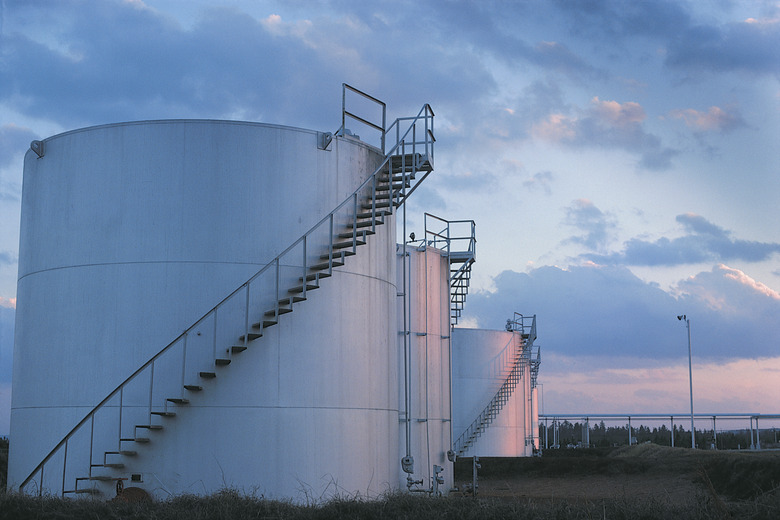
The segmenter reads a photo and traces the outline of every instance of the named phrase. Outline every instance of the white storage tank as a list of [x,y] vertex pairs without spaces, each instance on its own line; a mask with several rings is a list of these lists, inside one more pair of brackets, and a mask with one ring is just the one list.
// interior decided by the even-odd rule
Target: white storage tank
[[[399,396],[401,414],[399,437],[400,455],[412,457],[414,471],[406,472],[400,467],[400,486],[413,492],[438,491],[445,495],[453,486],[453,465],[446,454],[452,448],[452,361],[450,337],[450,295],[449,276],[450,264],[446,253],[440,249],[418,245],[398,245],[397,280],[400,294],[407,296],[399,298],[398,309],[399,378],[402,379]],[[406,374],[408,385],[404,380]]]
[[[25,157],[10,443],[9,488],[17,487],[72,428],[126,378],[345,200],[384,160],[383,152],[354,139],[337,136],[324,150],[322,135],[315,131],[257,123],[169,120],[106,125],[68,132],[46,139]],[[250,330],[242,305],[258,292],[294,281],[328,232],[346,224],[338,219],[304,244],[300,243],[248,291],[241,290],[215,315],[208,315],[100,410],[91,431],[87,423],[29,484],[56,493],[95,488],[110,495],[117,478],[159,497],[182,493],[209,493],[228,487],[269,497],[316,498],[338,494],[378,494],[398,487],[399,366],[397,353],[395,232],[394,217],[388,215],[357,253],[327,278],[312,280],[303,301],[291,304],[295,311],[262,330],[263,337],[237,340],[235,330]],[[91,454],[90,481],[76,462]],[[252,303],[252,312],[263,313],[261,304]],[[153,387],[154,402],[145,403]]]
[[[538,418],[533,381],[535,377],[534,363],[538,360],[538,350],[534,351],[522,330],[498,330],[470,329],[455,327],[452,333],[453,363],[453,428],[455,440],[455,449],[460,457],[520,457],[534,455],[534,446],[538,447]],[[525,331],[531,333],[530,321]]]

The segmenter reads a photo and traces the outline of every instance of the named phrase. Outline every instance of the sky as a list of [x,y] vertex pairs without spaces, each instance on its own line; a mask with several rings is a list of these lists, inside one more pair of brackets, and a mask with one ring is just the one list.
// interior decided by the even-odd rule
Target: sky
[[477,261],[461,326],[500,328],[514,313],[537,314],[544,413],[685,413],[689,406],[687,331],[681,313],[690,318],[696,410],[714,413],[780,413],[780,56],[780,1],[699,0],[695,1],[427,1],[57,0],[0,0],[0,435],[8,433],[23,157],[31,141],[85,126],[135,120],[178,118],[238,119],[335,132],[340,124],[342,82],[352,85],[387,102],[389,119],[416,114],[425,102],[437,113],[435,171],[408,202],[409,229],[421,234],[424,211],[446,219],[476,221]]

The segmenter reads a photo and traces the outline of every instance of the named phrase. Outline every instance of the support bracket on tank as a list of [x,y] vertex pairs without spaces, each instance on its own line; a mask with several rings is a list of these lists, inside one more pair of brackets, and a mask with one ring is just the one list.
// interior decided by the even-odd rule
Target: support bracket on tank
[[318,147],[320,150],[324,150],[328,151],[328,147],[333,139],[333,134],[330,132],[318,132]]
[[41,158],[43,157],[45,152],[44,146],[44,142],[45,141],[35,140],[31,142],[30,147],[33,152],[35,152],[38,157]]

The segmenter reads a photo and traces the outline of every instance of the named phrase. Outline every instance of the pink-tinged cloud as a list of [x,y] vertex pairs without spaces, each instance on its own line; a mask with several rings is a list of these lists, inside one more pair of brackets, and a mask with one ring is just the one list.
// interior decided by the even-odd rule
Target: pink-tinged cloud
[[0,297],[0,307],[10,308],[15,309],[16,307],[16,298],[12,298]]
[[[540,371],[539,381],[544,387],[544,413],[684,413],[689,411],[688,365],[686,356],[660,364],[653,362],[653,366],[640,368],[610,368],[611,359],[599,359],[585,365],[580,359],[551,354],[547,356]],[[695,413],[773,413],[777,411],[776,396],[780,390],[780,357],[738,360],[724,363],[698,362],[694,344],[693,373],[694,409]]]
[[622,104],[615,101],[601,101],[598,97],[594,97],[591,101],[591,113],[596,116],[603,122],[615,127],[627,127],[640,124],[647,118],[643,108],[637,102],[627,102]]
[[712,106],[705,112],[700,111],[693,109],[681,109],[673,110],[670,114],[673,118],[682,119],[689,128],[693,128],[697,131],[728,131],[744,125],[742,118],[737,114],[731,113],[717,106]]
[[572,141],[577,137],[576,124],[576,120],[568,117],[562,114],[550,114],[546,119],[534,125],[532,131],[535,136],[549,141],[558,142],[563,142]]
[[723,272],[723,277],[734,280],[741,284],[746,286],[758,293],[763,294],[775,300],[780,300],[780,294],[764,284],[753,279],[740,270],[729,267],[723,264],[720,264],[715,268]]

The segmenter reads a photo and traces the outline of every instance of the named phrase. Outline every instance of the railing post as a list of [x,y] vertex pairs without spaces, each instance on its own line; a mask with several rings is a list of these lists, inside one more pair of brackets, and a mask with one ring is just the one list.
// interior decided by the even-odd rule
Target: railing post
[[[248,281],[245,285],[246,285],[245,311],[244,322],[244,329],[243,344],[244,348],[248,348],[249,322],[250,293],[250,284]],[[230,355],[232,355],[232,349],[228,349],[231,350]]]
[[213,333],[213,359],[215,360],[217,357],[217,335],[218,313],[219,307],[215,307],[213,314],[214,318]]
[[119,406],[118,429],[118,438],[121,440],[118,440],[117,451],[121,451],[122,426],[123,402],[123,393],[124,387],[121,387],[120,392]]
[[307,280],[307,243],[308,235],[304,235],[303,239],[302,248],[303,252],[302,271],[302,297],[306,299],[308,281]]
[[[187,344],[188,334],[189,333],[185,332],[183,341],[182,354],[181,384],[180,397],[184,398],[185,373],[186,365],[186,358]],[[151,425],[151,414],[149,424]]]
[[61,497],[64,497],[65,491],[66,466],[67,464],[68,441],[68,440],[65,440],[64,451],[63,467],[61,487]]
[[[155,364],[153,360],[150,367],[150,384],[149,393],[148,410],[149,424],[151,424],[151,416],[153,396],[154,374],[154,368]],[[135,430],[133,433],[135,439]]]

